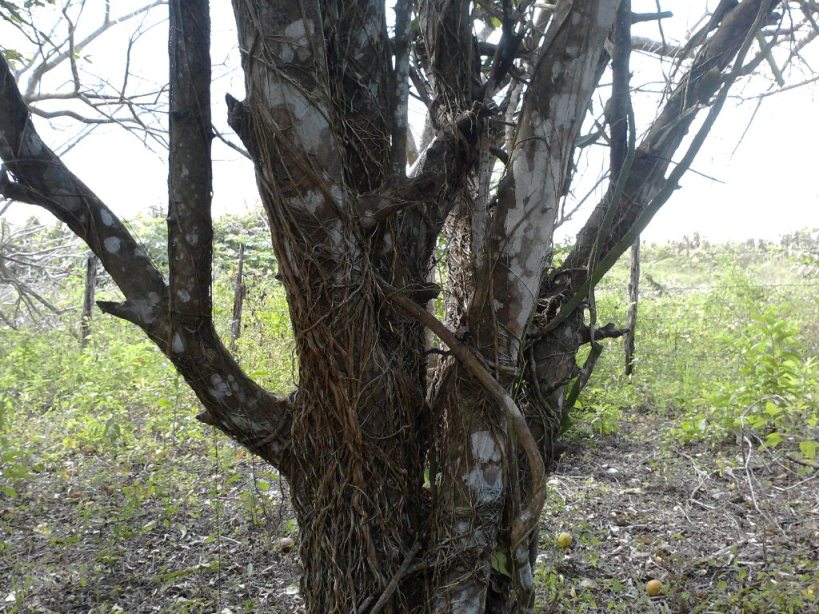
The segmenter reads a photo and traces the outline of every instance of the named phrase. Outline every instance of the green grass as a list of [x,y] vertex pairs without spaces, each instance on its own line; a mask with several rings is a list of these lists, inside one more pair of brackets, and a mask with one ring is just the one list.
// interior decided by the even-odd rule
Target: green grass
[[[622,343],[610,342],[587,389],[581,395],[575,422],[603,431],[614,429],[622,412],[638,406],[667,417],[666,429],[670,438],[686,441],[705,440],[717,443],[750,434],[759,443],[792,446],[807,460],[813,461],[819,412],[819,380],[816,358],[819,347],[819,268],[805,264],[805,253],[772,246],[763,249],[735,245],[694,247],[652,246],[643,249],[641,291],[636,339],[636,369],[631,379],[624,375]],[[628,274],[628,258],[621,261],[597,291],[598,322],[624,322],[628,301],[625,286]]]

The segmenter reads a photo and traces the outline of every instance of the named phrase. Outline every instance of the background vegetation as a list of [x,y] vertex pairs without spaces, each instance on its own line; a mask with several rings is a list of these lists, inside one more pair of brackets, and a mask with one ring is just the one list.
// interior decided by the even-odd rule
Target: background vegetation
[[[539,577],[539,606],[556,611],[807,611],[819,592],[815,487],[819,381],[816,355],[819,347],[819,231],[804,231],[774,243],[711,245],[697,237],[676,244],[643,246],[635,374],[624,377],[622,344],[610,341],[589,386],[583,391],[564,437],[571,451],[557,465],[544,518],[543,567]],[[161,603],[173,611],[212,611],[214,607],[285,610],[297,604],[298,561],[291,538],[297,530],[287,505],[286,484],[230,441],[195,421],[196,399],[156,348],[125,322],[95,313],[88,345],[81,348],[79,337],[84,271],[82,256],[65,235],[32,222],[0,254],[33,253],[65,244],[58,274],[48,277],[7,258],[3,275],[21,276],[52,308],[28,306],[16,287],[4,285],[0,298],[4,320],[0,338],[0,611],[30,611],[62,604],[66,610],[131,611]],[[622,470],[627,458],[634,475],[617,487],[637,489],[627,495],[654,498],[642,512],[655,526],[679,522],[663,514],[728,477],[742,494],[742,505],[772,522],[748,529],[750,535],[779,528],[778,540],[762,541],[764,561],[742,560],[742,537],[732,550],[706,518],[698,526],[706,548],[735,553],[729,564],[708,575],[661,573],[680,566],[667,554],[667,569],[657,562],[657,548],[684,551],[653,533],[627,532],[628,559],[617,563],[613,525],[576,517],[579,509],[601,510],[600,501],[622,505],[623,492],[596,484]],[[260,217],[221,219],[216,230],[215,302],[221,334],[228,337],[238,247],[245,243],[247,297],[236,355],[253,379],[285,391],[295,378],[287,308]],[[598,322],[624,323],[627,305],[628,256],[596,291]],[[166,248],[158,219],[136,221],[135,230],[161,265]],[[666,498],[645,483],[644,466],[650,456],[650,470],[689,490]],[[569,553],[551,543],[562,522],[569,525],[576,540]],[[666,585],[660,597],[650,601],[640,586],[648,577],[661,577]],[[788,513],[765,497],[776,492],[801,519],[783,518]],[[114,291],[103,277],[98,282],[98,298],[110,298]],[[588,479],[572,482],[571,474],[586,462]],[[622,454],[600,459],[620,445]],[[654,569],[638,553],[647,550]]]

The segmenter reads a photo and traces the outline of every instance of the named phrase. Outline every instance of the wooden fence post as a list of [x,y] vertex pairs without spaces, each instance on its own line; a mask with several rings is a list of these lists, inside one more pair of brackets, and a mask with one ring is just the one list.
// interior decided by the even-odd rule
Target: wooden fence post
[[241,334],[241,324],[242,318],[243,302],[246,292],[246,287],[243,277],[243,268],[245,256],[245,245],[241,244],[239,250],[239,259],[237,272],[234,289],[234,298],[231,324],[230,347],[231,351],[235,351],[236,347],[236,343]]
[[91,321],[93,314],[93,310],[95,295],[97,272],[97,258],[93,253],[86,258],[86,273],[85,280],[84,297],[82,309],[81,330],[81,347],[86,347],[91,330]]
[[640,271],[640,237],[638,236],[632,245],[631,252],[631,265],[629,287],[629,305],[627,313],[626,326],[628,331],[624,336],[625,366],[625,371],[626,375],[631,375],[634,368],[635,338],[638,310],[638,302]]

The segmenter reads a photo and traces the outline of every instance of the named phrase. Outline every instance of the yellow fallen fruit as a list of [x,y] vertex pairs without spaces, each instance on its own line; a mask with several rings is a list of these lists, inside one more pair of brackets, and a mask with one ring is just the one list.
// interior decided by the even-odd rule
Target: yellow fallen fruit
[[663,586],[659,580],[653,579],[646,583],[645,589],[649,597],[653,597],[657,596],[661,593]]
[[557,543],[559,547],[564,549],[569,547],[572,543],[573,539],[571,535],[566,532],[561,532],[557,537]]

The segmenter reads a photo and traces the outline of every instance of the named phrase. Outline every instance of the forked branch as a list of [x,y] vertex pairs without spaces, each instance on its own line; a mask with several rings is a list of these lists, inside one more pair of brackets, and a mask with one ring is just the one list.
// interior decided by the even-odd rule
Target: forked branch
[[[5,166],[0,183],[0,195],[43,207],[62,221],[92,249],[125,296],[125,302],[99,302],[100,309],[139,325],[170,359],[192,388],[205,407],[204,421],[214,425],[261,456],[286,471],[288,467],[291,407],[289,402],[265,391],[246,375],[224,347],[210,324],[194,325],[170,308],[169,290],[159,271],[117,216],[65,166],[58,156],[46,146],[37,132],[6,60],[0,54],[0,156]],[[196,280],[182,280],[182,285],[196,286]],[[185,274],[184,270],[176,268],[178,276]]]

